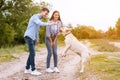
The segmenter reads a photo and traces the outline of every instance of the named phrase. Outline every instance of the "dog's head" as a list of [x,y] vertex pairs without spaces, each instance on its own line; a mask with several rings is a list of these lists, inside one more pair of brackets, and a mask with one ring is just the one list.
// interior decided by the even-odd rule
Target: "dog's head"
[[70,33],[71,33],[72,29],[72,28],[65,27],[61,27],[60,30],[60,31],[63,35],[64,36]]

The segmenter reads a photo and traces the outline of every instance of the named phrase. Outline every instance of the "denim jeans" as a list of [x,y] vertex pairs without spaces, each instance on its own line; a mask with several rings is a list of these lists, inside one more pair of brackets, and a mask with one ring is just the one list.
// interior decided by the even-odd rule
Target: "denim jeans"
[[52,47],[50,42],[48,38],[46,37],[45,41],[48,53],[47,56],[46,68],[49,68],[50,66],[50,62],[52,54],[53,54],[54,63],[54,67],[57,67],[58,56],[57,55],[57,39],[54,46],[55,47]]
[[35,41],[30,38],[31,37],[25,36],[27,37],[24,37],[26,43],[27,43],[29,50],[29,54],[26,65],[26,69],[30,69],[31,66],[31,70],[34,71],[35,69]]

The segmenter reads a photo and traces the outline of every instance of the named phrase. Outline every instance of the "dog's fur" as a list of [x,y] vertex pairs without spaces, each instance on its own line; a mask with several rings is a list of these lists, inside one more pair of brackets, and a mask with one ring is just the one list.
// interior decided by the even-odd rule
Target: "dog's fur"
[[81,68],[80,73],[84,72],[85,64],[90,58],[90,52],[86,46],[84,45],[79,41],[77,39],[71,32],[72,29],[64,27],[63,27],[61,28],[60,29],[61,34],[62,33],[65,38],[65,42],[66,46],[62,53],[62,56],[66,56],[66,53],[69,49],[78,54],[81,58]]

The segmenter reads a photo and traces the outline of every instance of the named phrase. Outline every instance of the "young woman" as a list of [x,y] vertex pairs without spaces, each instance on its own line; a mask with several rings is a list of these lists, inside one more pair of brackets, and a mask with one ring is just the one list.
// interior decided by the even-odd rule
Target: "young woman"
[[[59,11],[54,11],[50,19],[51,24],[53,22],[54,22],[57,24],[52,26],[47,26],[46,29],[46,37],[45,41],[48,53],[47,57],[46,66],[46,72],[59,72],[58,65],[57,66],[58,62],[57,49],[58,42],[57,44],[58,40],[57,42],[58,36],[60,34],[59,30],[62,25],[61,18],[60,20],[60,15]],[[54,68],[53,71],[50,67],[50,62],[52,54],[53,54],[54,64]]]

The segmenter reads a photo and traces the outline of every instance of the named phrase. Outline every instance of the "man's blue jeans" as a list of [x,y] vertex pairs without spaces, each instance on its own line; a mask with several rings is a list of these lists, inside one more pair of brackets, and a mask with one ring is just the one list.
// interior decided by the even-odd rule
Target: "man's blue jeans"
[[31,66],[31,70],[34,71],[35,69],[35,41],[30,38],[31,37],[25,36],[27,37],[24,37],[26,43],[27,43],[29,50],[29,54],[26,65],[26,69],[30,69]]
[[53,54],[54,63],[54,67],[57,67],[58,56],[57,55],[57,41],[56,39],[55,45],[56,46],[52,47],[50,42],[48,38],[46,37],[45,41],[48,53],[47,57],[46,68],[49,68],[50,66],[50,62],[52,54]]

